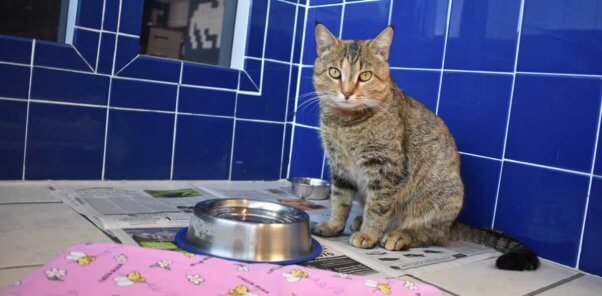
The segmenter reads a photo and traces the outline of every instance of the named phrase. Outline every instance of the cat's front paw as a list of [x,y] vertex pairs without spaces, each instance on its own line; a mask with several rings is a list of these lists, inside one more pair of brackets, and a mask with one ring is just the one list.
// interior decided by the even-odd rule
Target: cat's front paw
[[329,222],[324,222],[318,224],[312,228],[312,233],[313,233],[319,236],[326,237],[338,236],[343,232],[344,226],[342,227],[339,226]]
[[350,240],[350,244],[356,247],[361,248],[367,249],[372,248],[375,246],[379,238],[363,232],[357,231],[351,235]]

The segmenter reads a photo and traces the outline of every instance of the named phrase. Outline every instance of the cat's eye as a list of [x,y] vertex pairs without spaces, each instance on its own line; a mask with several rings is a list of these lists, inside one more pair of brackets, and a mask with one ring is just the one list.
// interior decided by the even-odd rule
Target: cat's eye
[[341,73],[337,68],[331,67],[328,72],[331,77],[335,79],[339,79],[341,77]]
[[359,78],[360,81],[365,82],[371,79],[373,75],[372,72],[368,71],[363,71],[365,72],[360,73]]

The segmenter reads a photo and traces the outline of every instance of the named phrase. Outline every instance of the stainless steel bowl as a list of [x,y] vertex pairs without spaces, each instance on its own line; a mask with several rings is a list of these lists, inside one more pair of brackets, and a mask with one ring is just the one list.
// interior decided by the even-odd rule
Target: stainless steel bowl
[[286,263],[296,263],[308,260],[318,255],[321,249],[318,243],[310,237],[309,216],[302,210],[276,203],[245,199],[213,199],[197,203],[194,208],[194,214],[191,218],[189,227],[180,231],[176,240],[180,246],[189,251],[242,261],[257,262]]
[[291,182],[292,190],[295,195],[296,196],[303,199],[316,200],[323,200],[328,198],[330,194],[330,183],[326,180],[304,177],[297,177],[295,178],[289,178],[288,181]]

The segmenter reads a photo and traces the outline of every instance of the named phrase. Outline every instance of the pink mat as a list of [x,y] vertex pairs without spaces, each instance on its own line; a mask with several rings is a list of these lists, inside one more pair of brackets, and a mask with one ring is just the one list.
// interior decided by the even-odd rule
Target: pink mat
[[0,293],[0,295],[170,295],[222,295],[227,296],[282,295],[419,295],[423,296],[442,295],[439,290],[431,286],[407,281],[391,279],[379,279],[348,275],[293,265],[284,266],[269,264],[243,264],[222,259],[185,253],[150,249],[127,245],[100,243],[73,246],[57,257]]

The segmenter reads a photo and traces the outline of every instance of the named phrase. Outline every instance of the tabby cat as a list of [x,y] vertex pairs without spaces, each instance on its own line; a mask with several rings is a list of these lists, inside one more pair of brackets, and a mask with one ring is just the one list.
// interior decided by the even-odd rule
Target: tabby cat
[[331,197],[332,207],[330,220],[314,226],[313,233],[322,236],[336,236],[342,233],[349,215],[353,198],[357,193],[364,208],[363,215],[353,219],[350,245],[361,248],[371,248],[378,244],[389,250],[400,250],[415,247],[444,244],[449,240],[464,240],[486,245],[504,253],[496,262],[497,268],[512,270],[533,270],[539,267],[538,257],[530,248],[507,235],[491,229],[478,229],[459,223],[456,219],[463,205],[464,189],[460,174],[460,159],[453,137],[442,120],[424,106],[404,93],[390,77],[388,58],[394,28],[388,27],[372,40],[340,40],[333,36],[324,25],[318,23],[315,28],[318,56],[315,62],[313,81],[319,100],[322,141],[331,167]]

